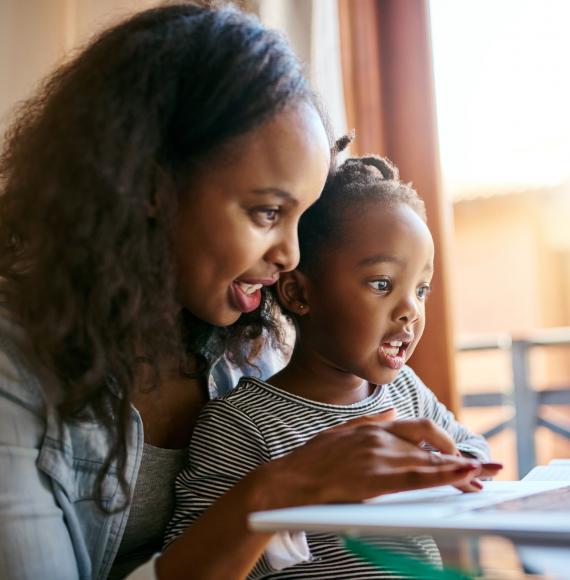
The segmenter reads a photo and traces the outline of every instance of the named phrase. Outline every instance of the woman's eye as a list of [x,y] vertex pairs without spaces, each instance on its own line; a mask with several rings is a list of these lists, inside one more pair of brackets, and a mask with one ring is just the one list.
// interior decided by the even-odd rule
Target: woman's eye
[[375,290],[379,292],[388,292],[391,288],[391,284],[389,280],[387,279],[376,279],[378,280],[373,280],[369,282],[369,285]]
[[280,212],[280,208],[276,207],[264,207],[255,209],[253,213],[254,219],[259,225],[266,226],[271,225],[277,221]]
[[420,286],[419,286],[417,290],[417,295],[420,300],[425,300],[428,296],[431,291],[431,286],[428,284],[424,284]]

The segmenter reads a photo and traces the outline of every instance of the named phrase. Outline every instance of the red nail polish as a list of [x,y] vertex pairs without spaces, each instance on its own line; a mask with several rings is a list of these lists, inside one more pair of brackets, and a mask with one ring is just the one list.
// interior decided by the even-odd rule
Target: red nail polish
[[466,474],[472,471],[474,471],[479,468],[478,467],[471,465],[465,465],[459,467],[455,469],[455,473],[462,474]]

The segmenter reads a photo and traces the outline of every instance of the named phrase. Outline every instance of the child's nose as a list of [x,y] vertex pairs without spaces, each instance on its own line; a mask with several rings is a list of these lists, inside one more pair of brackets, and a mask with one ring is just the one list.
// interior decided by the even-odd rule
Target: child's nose
[[398,304],[395,310],[394,317],[397,320],[402,322],[411,323],[419,319],[421,312],[415,296],[405,296]]

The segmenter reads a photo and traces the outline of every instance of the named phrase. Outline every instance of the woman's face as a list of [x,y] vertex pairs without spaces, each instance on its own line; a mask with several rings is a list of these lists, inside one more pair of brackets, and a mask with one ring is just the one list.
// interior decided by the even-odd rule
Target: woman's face
[[282,113],[245,136],[236,140],[230,151],[210,158],[193,172],[182,193],[174,230],[174,250],[177,272],[177,296],[179,303],[197,317],[214,325],[225,326],[234,323],[242,313],[251,311],[259,306],[261,295],[259,287],[274,283],[281,272],[293,269],[299,260],[297,229],[300,216],[320,196],[330,165],[329,143],[321,119],[312,107],[303,105],[293,110]]

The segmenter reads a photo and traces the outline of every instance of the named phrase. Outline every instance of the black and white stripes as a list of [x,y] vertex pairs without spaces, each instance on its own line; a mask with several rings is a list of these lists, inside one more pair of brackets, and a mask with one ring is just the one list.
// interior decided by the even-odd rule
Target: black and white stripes
[[[188,464],[176,481],[176,505],[174,515],[167,530],[166,544],[173,540],[219,497],[248,473],[261,464],[285,455],[314,437],[323,430],[357,417],[377,413],[392,407],[396,409],[398,419],[428,417],[446,430],[456,442],[460,449],[480,458],[487,458],[488,448],[483,438],[474,435],[456,421],[452,413],[443,406],[410,368],[404,367],[393,383],[377,387],[372,395],[359,403],[347,406],[332,405],[311,401],[286,392],[257,379],[245,377],[232,392],[207,404],[199,418],[191,443]],[[311,562],[302,562],[279,572],[272,571],[264,557],[258,564],[249,578],[301,579],[364,578],[398,578],[386,570],[373,569],[348,553],[336,536],[329,534],[307,534],[312,557]],[[432,539],[427,537],[373,540],[385,548],[439,563],[439,553]]]

